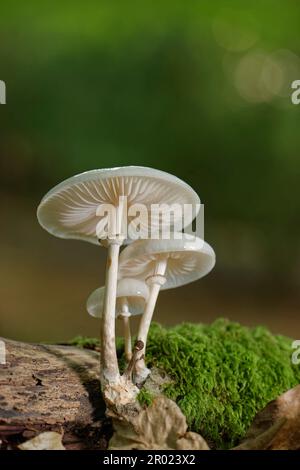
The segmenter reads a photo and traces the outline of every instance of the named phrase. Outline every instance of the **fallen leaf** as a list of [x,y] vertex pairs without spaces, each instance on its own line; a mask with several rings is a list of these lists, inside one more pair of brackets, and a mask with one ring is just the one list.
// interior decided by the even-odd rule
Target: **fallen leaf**
[[187,431],[187,425],[185,417],[176,403],[171,400],[164,397],[157,397],[149,407],[140,411],[136,416],[124,416],[119,419],[113,419],[113,423],[115,432],[110,441],[109,450],[127,450],[131,449],[148,450],[152,449],[171,450],[182,449],[193,450],[210,450],[204,439],[198,434]]
[[244,440],[240,445],[234,448],[234,450],[249,450],[253,449],[261,450],[265,449],[272,450],[300,450],[300,384],[280,396],[275,400],[271,402],[261,411],[257,414],[251,426],[248,431]]
[[176,449],[179,450],[209,450],[209,448],[205,440],[204,439],[201,435],[194,432],[187,432],[184,436],[178,439],[176,443]]
[[19,445],[18,448],[22,450],[66,450],[62,443],[62,435],[56,432],[43,432],[35,437]]

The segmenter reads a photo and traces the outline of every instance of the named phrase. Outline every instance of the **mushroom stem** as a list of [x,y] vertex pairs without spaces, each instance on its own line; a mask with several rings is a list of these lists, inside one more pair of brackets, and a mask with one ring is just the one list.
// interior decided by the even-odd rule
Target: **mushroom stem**
[[145,355],[147,338],[152,318],[159,293],[161,286],[166,282],[165,273],[167,265],[167,257],[164,257],[156,263],[154,274],[148,277],[146,280],[150,287],[149,291],[149,295],[146,307],[143,315],[140,322],[137,340],[143,342],[144,346],[139,353],[135,368],[135,380],[137,384],[141,383],[146,379],[150,372],[148,368],[146,367],[144,359]]
[[137,359],[138,352],[142,349],[143,349],[144,345],[143,342],[139,341],[136,341],[134,347],[132,357],[125,370],[123,376],[127,380],[131,380],[132,382],[132,376],[133,372]]
[[118,260],[121,241],[117,240],[111,240],[108,248],[108,252],[106,268],[106,284],[104,298],[102,325],[102,345],[101,350],[102,372],[102,377],[104,381],[110,383],[118,381],[120,377],[115,342],[115,318],[116,298],[117,286],[118,264]]
[[125,356],[128,363],[131,360],[132,356],[132,347],[131,334],[130,323],[130,319],[128,314],[126,315],[122,314],[123,325],[124,329],[125,351]]

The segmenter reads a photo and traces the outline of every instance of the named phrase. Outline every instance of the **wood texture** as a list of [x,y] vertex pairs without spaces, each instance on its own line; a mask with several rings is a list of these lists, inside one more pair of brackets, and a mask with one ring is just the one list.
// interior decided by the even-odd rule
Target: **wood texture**
[[57,431],[63,434],[63,443],[67,449],[105,449],[111,433],[111,422],[105,418],[105,406],[101,396],[99,377],[99,353],[70,346],[60,346],[29,344],[3,339],[6,347],[6,364],[0,366],[0,430],[1,448],[13,448],[21,442],[47,430]]

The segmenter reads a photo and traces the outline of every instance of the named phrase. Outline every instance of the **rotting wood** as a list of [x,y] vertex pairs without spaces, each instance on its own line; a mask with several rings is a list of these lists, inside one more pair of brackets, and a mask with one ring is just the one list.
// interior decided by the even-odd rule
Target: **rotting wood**
[[14,448],[21,442],[35,436],[43,431],[56,431],[63,434],[63,444],[68,449],[105,449],[111,434],[111,423],[105,416],[105,406],[101,395],[99,377],[99,356],[97,352],[70,346],[31,344],[18,342],[1,338],[5,342],[6,354],[6,364],[0,364],[0,431],[1,449]]

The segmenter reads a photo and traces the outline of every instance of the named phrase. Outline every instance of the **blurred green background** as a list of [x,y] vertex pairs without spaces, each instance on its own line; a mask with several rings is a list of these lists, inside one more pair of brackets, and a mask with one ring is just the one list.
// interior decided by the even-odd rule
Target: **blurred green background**
[[36,220],[36,207],[46,191],[65,178],[88,169],[134,164],[154,167],[173,173],[193,186],[205,204],[205,238],[216,249],[217,267],[204,279],[188,286],[164,292],[160,296],[154,319],[169,325],[181,321],[210,321],[221,315],[250,325],[265,324],[273,330],[299,338],[300,320],[300,222],[300,106],[291,104],[291,82],[300,78],[300,4],[294,1],[220,1],[210,2],[166,0],[161,2],[115,1],[62,2],[12,1],[0,3],[0,77],[7,85],[7,105],[0,105],[0,205],[1,209],[0,254],[0,335],[22,340],[43,341],[61,341],[78,334],[98,335],[98,322],[85,314],[85,301],[90,292],[104,282],[105,250],[82,242],[55,239],[41,229]]

